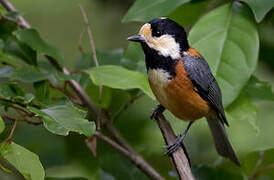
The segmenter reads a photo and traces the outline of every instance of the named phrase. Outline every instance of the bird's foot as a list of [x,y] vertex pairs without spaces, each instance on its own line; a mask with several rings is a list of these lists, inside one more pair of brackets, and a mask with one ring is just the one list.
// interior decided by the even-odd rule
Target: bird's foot
[[165,109],[165,107],[163,107],[163,106],[159,104],[159,105],[156,106],[152,113],[150,117],[150,119],[156,119],[159,113],[163,113]]
[[162,147],[168,150],[163,154],[166,155],[170,155],[174,152],[180,147],[183,140],[185,136],[185,134],[180,134],[175,140],[172,144]]

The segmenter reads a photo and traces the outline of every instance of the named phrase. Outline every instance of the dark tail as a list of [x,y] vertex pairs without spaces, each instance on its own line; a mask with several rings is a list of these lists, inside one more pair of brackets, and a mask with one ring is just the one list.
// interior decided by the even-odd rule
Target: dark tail
[[221,121],[213,119],[207,118],[207,121],[211,130],[212,134],[214,138],[214,141],[217,152],[222,156],[228,158],[232,161],[237,165],[240,166],[240,163],[238,159],[234,150],[233,149],[231,144],[230,143],[226,132],[224,126]]

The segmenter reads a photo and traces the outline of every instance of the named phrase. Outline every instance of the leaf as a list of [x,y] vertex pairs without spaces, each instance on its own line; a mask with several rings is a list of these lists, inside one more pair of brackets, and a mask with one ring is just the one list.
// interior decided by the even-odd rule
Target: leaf
[[16,84],[18,83],[7,83],[3,85],[0,90],[0,95],[4,98],[9,100],[16,99],[22,99],[22,98],[25,94],[25,92]]
[[94,122],[89,122],[86,118],[85,120],[86,113],[72,105],[73,104],[67,103],[69,104],[56,105],[50,106],[46,108],[40,110],[32,107],[28,107],[29,110],[42,118],[46,129],[55,134],[61,135],[65,136],[69,134],[70,131],[76,132],[80,134],[83,134],[87,136],[91,136],[95,130],[95,126]]
[[168,15],[168,17],[183,26],[186,26],[191,24],[198,20],[198,19],[206,10],[207,5],[209,4],[210,0],[198,0],[194,1],[191,1],[187,3],[182,5],[174,11]]
[[89,75],[94,84],[107,86],[113,88],[126,90],[127,89],[133,89],[137,88],[140,89],[146,93],[150,98],[155,99],[153,95],[149,86],[147,78],[144,73],[129,70],[119,66],[107,65],[103,66],[99,66],[98,68],[92,68],[86,71]]
[[215,167],[201,166],[194,168],[193,171],[194,174],[196,179],[199,180],[218,180],[222,179],[229,180],[236,180],[234,179],[241,180],[242,178],[243,177],[239,174],[232,173],[223,169],[219,169]]
[[31,49],[28,45],[22,42],[20,42],[13,36],[9,36],[5,42],[4,53],[11,55],[18,58],[22,60],[28,64],[33,65],[37,65],[37,53]]
[[0,115],[0,134],[4,131],[5,127],[5,125],[4,121]]
[[31,47],[31,48],[39,53],[55,58],[60,66],[63,66],[62,57],[61,53],[55,48],[49,45],[44,41],[41,38],[39,34],[36,30],[32,29],[21,29],[19,30],[18,30],[13,33],[17,38],[20,41],[25,43]]
[[135,2],[128,11],[124,17],[123,16],[122,22],[138,21],[145,22],[143,21],[148,21],[154,18],[163,16],[167,15],[177,8],[178,7],[183,4],[190,1],[191,0],[136,0]]
[[272,90],[271,84],[267,82],[260,81],[259,79],[254,76],[251,76],[251,77],[244,89],[245,92],[251,99],[256,100],[269,100],[274,101],[274,94]]
[[0,14],[1,16],[5,14],[6,13],[6,9],[2,6],[0,6]]
[[7,78],[11,77],[12,73],[13,75],[14,68],[10,66],[6,66],[0,69],[0,78]]
[[274,0],[244,0],[242,1],[246,2],[253,12],[254,15],[256,20],[258,23],[262,21],[265,16],[274,6]]
[[90,97],[93,101],[94,102],[99,105],[103,108],[108,108],[109,104],[110,105],[112,98],[112,93],[110,88],[108,87],[103,87],[101,99],[101,102],[99,103],[99,88],[93,84],[91,83],[89,83],[86,88],[86,92]]
[[65,178],[61,177],[63,178],[53,177],[46,177],[45,180],[88,180],[87,178],[77,177]]
[[18,69],[13,72],[12,79],[15,80],[26,83],[32,83],[44,80],[48,78],[52,74],[47,73],[43,73],[38,70],[38,69],[33,66],[24,66]]
[[[115,50],[101,51],[97,51],[97,58],[99,62],[99,65],[121,65],[121,61],[123,54],[123,49],[113,49]],[[83,53],[77,62],[76,67],[77,70],[81,70],[90,68],[95,66],[92,55],[91,53]]]
[[144,54],[141,48],[140,44],[134,43],[129,43],[126,51],[125,52],[121,61],[121,65],[126,68],[132,70],[139,70],[137,71],[145,72],[146,70],[144,58],[145,60],[145,58]]
[[236,98],[245,84],[249,79],[253,71],[255,70],[258,58],[259,42],[258,34],[255,23],[247,7],[238,2],[232,2],[234,3],[229,3],[213,10],[201,18],[192,29],[189,35],[190,44],[202,54],[210,65],[211,69],[217,80],[223,93],[223,98],[225,107],[232,103]]
[[[3,21],[5,20],[0,19],[0,40],[1,38],[4,42],[4,47],[0,48],[2,52],[1,54],[0,52],[0,59],[2,59],[1,56],[4,56],[5,58],[9,57],[6,55],[11,55],[15,57],[19,58],[25,62],[32,65],[36,65],[36,52],[31,49],[28,45],[22,42],[18,41],[12,33],[17,30],[18,27],[16,23],[8,21]],[[10,65],[10,62],[6,62],[9,63]],[[5,53],[7,54],[2,54]]]
[[99,174],[100,180],[115,180],[115,178],[110,174],[100,169],[99,172]]
[[234,121],[247,121],[253,127],[257,134],[258,132],[259,134],[259,129],[257,123],[258,116],[257,115],[257,108],[251,101],[248,97],[243,94],[242,94],[226,109],[230,116]]
[[44,180],[45,173],[42,165],[37,155],[21,146],[16,144],[17,143],[11,142],[12,143],[7,142],[0,147],[0,153],[2,158],[4,159],[13,166],[23,175],[25,179],[30,180]]
[[15,31],[17,28],[17,24],[13,22],[9,21],[5,21],[2,17],[0,20],[0,38],[4,40],[4,41],[11,36],[11,32]]
[[45,104],[49,104],[50,102],[50,90],[49,83],[46,81],[41,81],[33,83],[33,86],[35,90],[35,97],[40,103]]

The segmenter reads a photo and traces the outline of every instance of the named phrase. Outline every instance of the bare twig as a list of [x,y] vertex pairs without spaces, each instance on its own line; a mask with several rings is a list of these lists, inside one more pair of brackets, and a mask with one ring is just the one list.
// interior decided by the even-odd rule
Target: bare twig
[[254,168],[255,171],[262,163],[264,158],[264,151],[261,151],[259,155],[260,155],[260,156]]
[[[87,15],[84,9],[80,3],[79,6],[79,7],[84,20],[84,22],[86,26],[89,38],[89,40],[91,48],[93,59],[94,62],[96,67],[99,67],[99,64],[97,59],[95,43],[94,44],[94,40],[91,29],[89,24]],[[96,125],[97,130],[100,130],[101,126],[101,108],[99,108],[99,114],[96,119],[97,124]],[[99,86],[99,106],[102,102],[102,95],[103,87],[101,86]]]
[[[184,153],[184,149],[185,148],[181,147],[171,155],[172,162],[175,170],[176,170],[180,180],[193,180],[195,179],[191,171],[190,165],[187,156],[185,151]],[[167,145],[172,144],[176,138],[174,132],[169,123],[162,114],[158,114],[156,120],[159,127]]]
[[97,141],[97,137],[95,136],[91,136],[93,137],[90,137],[85,140],[86,144],[90,150],[94,157],[95,156],[96,158]]
[[133,153],[137,153],[136,152],[123,137],[117,129],[110,123],[106,123],[105,126],[105,127],[111,134],[119,143],[121,145],[128,150]]
[[5,140],[8,141],[12,140],[14,132],[17,126],[17,120],[15,120],[10,133],[7,139]]
[[36,126],[38,126],[44,123],[42,121],[36,122],[27,120],[25,116],[26,114],[21,117],[17,118],[19,119],[11,117],[4,114],[0,116],[4,117],[2,118],[8,120],[12,121],[16,122],[14,121],[20,121],[18,120],[23,121],[26,123],[29,124]]
[[[12,4],[7,0],[0,0],[0,2],[6,10],[13,12],[16,12],[16,10]],[[19,26],[29,29],[32,27],[26,22],[22,16],[18,16],[18,20],[17,18],[18,22],[16,22],[20,25]]]
[[50,86],[53,88],[54,88],[60,91],[64,94],[74,103],[79,105],[83,105],[81,100],[75,95],[73,94],[64,87],[61,87],[53,84],[48,81]]
[[[0,147],[1,146],[5,143],[9,141],[12,141],[13,135],[15,130],[17,126],[17,120],[15,119],[10,133],[8,137],[3,141],[0,143]],[[3,115],[2,117],[4,118]]]
[[118,144],[109,138],[105,136],[99,132],[97,130],[94,135],[100,139],[106,142],[112,146],[115,149],[121,153],[129,159],[140,169],[146,174],[148,175],[150,179],[158,180],[162,180],[165,178],[163,178],[157,173],[151,173],[154,172],[154,169],[151,168],[151,166],[147,166],[147,165],[142,158],[138,155],[134,153],[129,152],[129,151],[122,147]]
[[94,40],[91,29],[89,25],[88,19],[85,11],[81,4],[79,4],[80,10],[84,20],[85,25],[87,28],[87,30],[90,42],[92,53],[93,59],[96,66],[97,68],[99,65],[96,54],[96,50]]
[[78,48],[81,53],[84,54],[84,50],[82,46],[82,41],[85,30],[84,28],[80,34],[78,42]]
[[254,180],[258,177],[263,173],[266,171],[274,168],[274,164],[269,164],[271,165],[268,165],[260,169],[253,174],[249,179],[250,180]]
[[128,107],[136,101],[136,100],[144,95],[143,91],[142,93],[140,93],[135,96],[134,96],[119,109],[113,116],[111,120],[111,123],[115,123],[114,122],[122,113],[123,112],[126,110],[127,110]]

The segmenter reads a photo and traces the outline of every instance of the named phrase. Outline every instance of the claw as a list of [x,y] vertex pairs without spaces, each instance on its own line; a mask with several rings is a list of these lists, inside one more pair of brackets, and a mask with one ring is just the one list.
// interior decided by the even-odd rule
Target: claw
[[165,109],[163,106],[159,104],[159,106],[158,104],[152,113],[150,117],[150,119],[156,119],[159,113],[162,113]]
[[170,155],[174,152],[180,147],[183,140],[185,136],[185,134],[182,134],[178,136],[172,144],[165,146],[163,147],[167,149],[167,151],[163,154],[166,155]]

